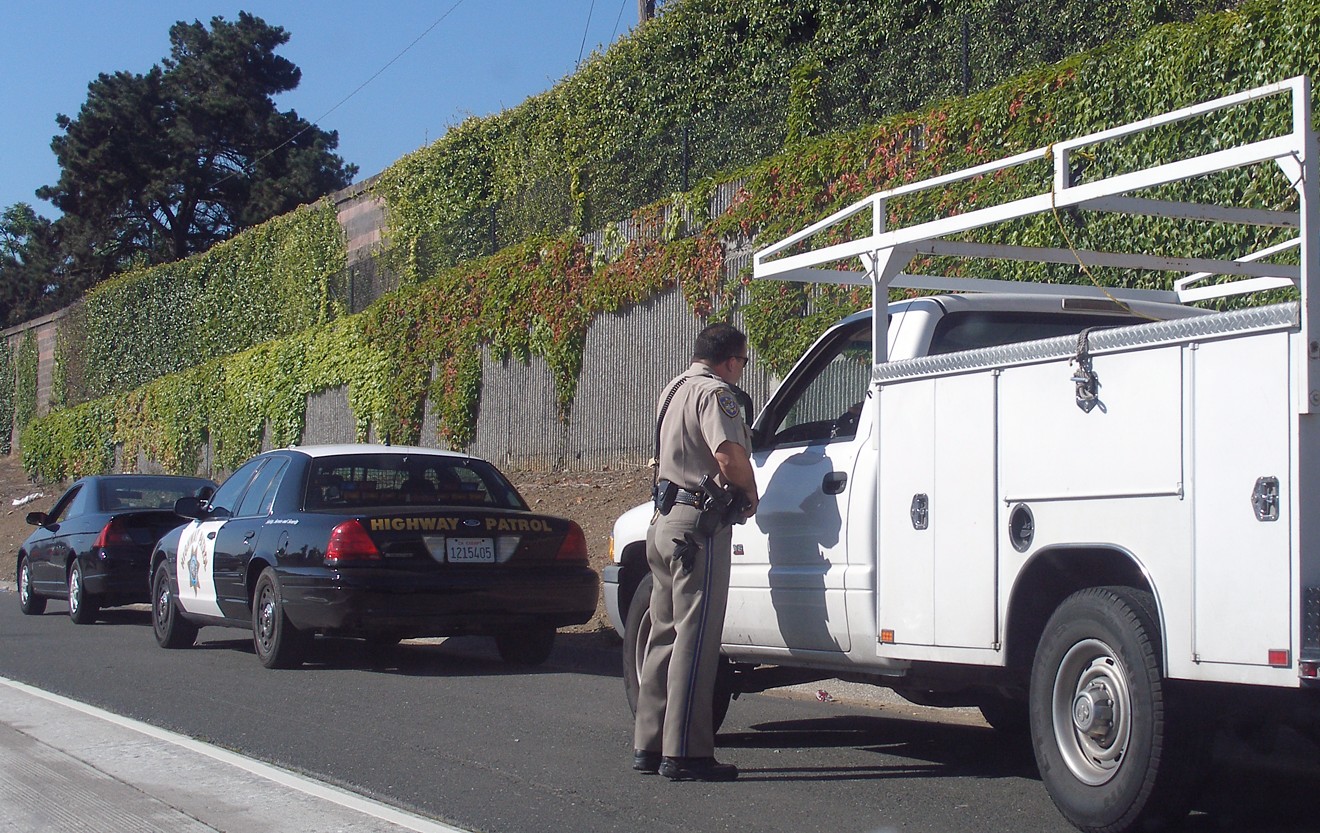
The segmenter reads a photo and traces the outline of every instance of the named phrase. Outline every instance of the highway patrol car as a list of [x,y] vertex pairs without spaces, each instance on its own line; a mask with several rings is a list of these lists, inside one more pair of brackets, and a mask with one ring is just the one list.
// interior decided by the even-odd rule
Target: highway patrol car
[[234,472],[209,500],[185,497],[174,510],[190,521],[158,541],[152,560],[153,627],[158,644],[168,649],[192,646],[202,625],[251,628],[257,658],[268,668],[300,665],[312,634],[363,637],[381,646],[413,636],[494,635],[501,658],[514,664],[543,663],[552,649],[557,627],[585,622],[594,614],[599,586],[580,526],[569,520],[532,513],[513,485],[488,461],[428,448],[375,445],[338,445],[275,450],[254,457]]

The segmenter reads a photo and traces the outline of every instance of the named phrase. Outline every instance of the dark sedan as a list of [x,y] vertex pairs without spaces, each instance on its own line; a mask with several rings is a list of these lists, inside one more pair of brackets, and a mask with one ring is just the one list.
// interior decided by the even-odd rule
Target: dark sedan
[[68,599],[70,619],[79,624],[93,623],[102,607],[150,600],[150,557],[155,543],[165,532],[184,523],[172,510],[180,497],[209,495],[217,484],[202,478],[129,474],[86,477],[73,483],[48,512],[31,512],[26,521],[38,528],[24,541],[17,558],[17,577],[21,609],[28,614],[43,614],[48,598]]
[[207,501],[181,500],[175,510],[192,521],[162,538],[152,559],[153,624],[158,644],[168,648],[192,646],[201,625],[251,628],[256,655],[267,668],[299,665],[314,634],[365,638],[378,646],[390,646],[407,637],[491,634],[505,662],[538,665],[550,655],[557,627],[587,622],[595,611],[600,578],[589,565],[585,537],[576,522],[531,512],[512,484],[488,461],[433,449],[377,445],[338,445],[269,451],[246,462]]

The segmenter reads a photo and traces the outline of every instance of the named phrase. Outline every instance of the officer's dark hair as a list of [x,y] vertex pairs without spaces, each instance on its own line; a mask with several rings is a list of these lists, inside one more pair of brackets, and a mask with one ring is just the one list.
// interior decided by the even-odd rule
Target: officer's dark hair
[[716,366],[734,356],[743,355],[747,344],[747,337],[734,326],[722,322],[709,325],[698,334],[694,343],[693,360],[701,360]]

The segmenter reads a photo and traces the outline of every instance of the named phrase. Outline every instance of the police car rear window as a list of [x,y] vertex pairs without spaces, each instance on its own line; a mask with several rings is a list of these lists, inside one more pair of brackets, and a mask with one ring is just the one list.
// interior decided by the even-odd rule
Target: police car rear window
[[515,489],[493,466],[478,460],[423,455],[393,454],[369,454],[315,458],[312,462],[305,503],[307,509],[363,508],[384,506],[485,507],[524,509],[528,508]]

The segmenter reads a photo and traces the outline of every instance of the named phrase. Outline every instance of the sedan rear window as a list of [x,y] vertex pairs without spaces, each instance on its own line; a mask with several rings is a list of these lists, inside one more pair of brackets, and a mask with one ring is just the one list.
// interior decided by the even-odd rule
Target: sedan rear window
[[174,477],[134,476],[130,478],[105,478],[99,483],[100,503],[104,512],[128,509],[172,509],[179,498],[199,496],[205,488],[214,487],[208,480]]
[[320,509],[388,506],[483,507],[526,509],[526,505],[513,486],[491,464],[469,458],[410,454],[363,454],[314,458],[310,469],[305,504],[307,509]]

